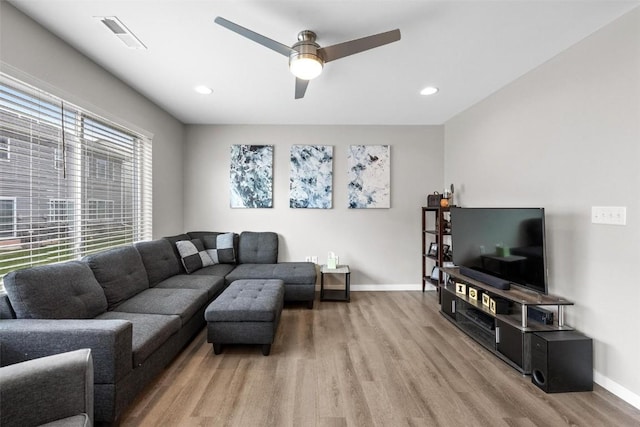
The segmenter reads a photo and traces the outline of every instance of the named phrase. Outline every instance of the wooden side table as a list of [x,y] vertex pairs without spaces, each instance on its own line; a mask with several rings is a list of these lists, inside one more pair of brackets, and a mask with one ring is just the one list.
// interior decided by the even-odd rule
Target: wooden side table
[[[339,265],[334,269],[327,268],[327,265],[322,265],[320,269],[321,277],[321,293],[320,297],[321,301],[343,301],[350,302],[350,270],[348,265]],[[340,289],[325,289],[324,284],[324,274],[345,274],[345,286],[344,290]]]

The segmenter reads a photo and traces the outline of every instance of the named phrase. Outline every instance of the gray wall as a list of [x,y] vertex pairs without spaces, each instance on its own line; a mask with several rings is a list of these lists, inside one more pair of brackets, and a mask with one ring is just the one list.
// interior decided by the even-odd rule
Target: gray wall
[[115,122],[149,134],[153,134],[153,184],[153,235],[158,237],[183,231],[182,180],[182,147],[184,127],[181,123],[83,55],[33,21],[5,1],[0,1],[0,69],[8,74],[39,87]]
[[[412,285],[416,290],[421,282],[421,236],[420,207],[426,204],[426,194],[435,190],[442,191],[443,128],[439,126],[219,126],[189,125],[186,130],[185,175],[185,229],[213,229],[218,231],[267,230],[277,231],[282,237],[280,261],[304,260],[306,255],[318,255],[320,263],[325,263],[327,251],[334,251],[343,263],[348,263],[352,268],[352,283],[364,285]],[[230,209],[229,193],[230,146],[234,144],[259,144],[274,145],[274,207],[270,209]],[[333,209],[289,209],[289,149],[294,144],[332,145],[334,149]],[[370,145],[391,144],[391,209],[347,209],[347,171],[346,157],[348,145]]]
[[[637,364],[640,357],[640,289],[638,270],[640,251],[640,38],[640,9],[636,9],[445,124],[445,182],[453,181],[459,190],[458,202],[465,206],[541,206],[546,208],[550,291],[574,301],[576,305],[568,309],[568,322],[594,339],[596,381],[640,407],[640,371]],[[591,206],[627,206],[627,226],[597,225],[590,222]]]

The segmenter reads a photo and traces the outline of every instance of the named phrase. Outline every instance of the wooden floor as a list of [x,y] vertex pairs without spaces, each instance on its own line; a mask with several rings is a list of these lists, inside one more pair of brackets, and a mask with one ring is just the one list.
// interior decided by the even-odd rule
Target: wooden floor
[[171,366],[138,397],[121,422],[125,426],[482,426],[640,426],[640,411],[596,385],[593,392],[546,394],[532,384],[530,377],[525,377],[479,346],[440,315],[436,294],[432,292],[355,292],[350,303],[317,301],[313,310],[295,306],[285,308],[270,357],[262,356],[260,346],[227,346],[221,355],[214,355],[204,331],[176,358]]

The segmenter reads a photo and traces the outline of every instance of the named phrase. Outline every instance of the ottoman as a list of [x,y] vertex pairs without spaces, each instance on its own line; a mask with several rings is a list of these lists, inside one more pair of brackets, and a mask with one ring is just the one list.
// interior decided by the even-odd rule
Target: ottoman
[[223,344],[262,344],[262,352],[265,356],[269,355],[279,322],[283,306],[284,296],[284,281],[275,279],[251,279],[247,280],[236,280],[206,308],[205,319],[207,323],[207,341],[213,345],[214,354],[220,354]]

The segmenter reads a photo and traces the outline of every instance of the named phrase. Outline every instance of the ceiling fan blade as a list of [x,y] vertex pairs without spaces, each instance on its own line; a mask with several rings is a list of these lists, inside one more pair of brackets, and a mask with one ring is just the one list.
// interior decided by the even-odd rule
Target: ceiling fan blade
[[318,49],[318,51],[322,56],[325,62],[329,62],[338,59],[384,45],[400,40],[401,36],[399,28],[394,30],[349,41]]
[[298,78],[296,78],[295,91],[295,99],[300,99],[304,97],[307,87],[309,83],[309,80],[305,80]]
[[215,18],[214,22],[228,29],[253,41],[277,52],[285,56],[289,56],[293,51],[290,47],[268,38],[262,35],[241,26],[218,16]]

